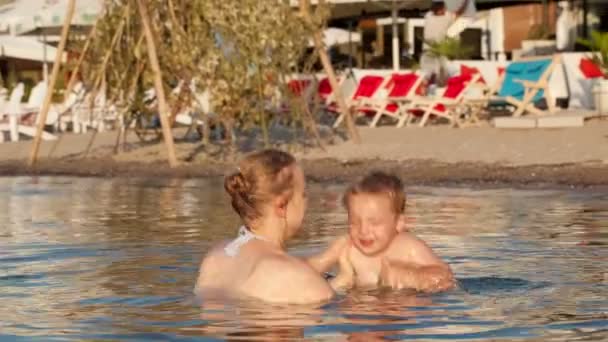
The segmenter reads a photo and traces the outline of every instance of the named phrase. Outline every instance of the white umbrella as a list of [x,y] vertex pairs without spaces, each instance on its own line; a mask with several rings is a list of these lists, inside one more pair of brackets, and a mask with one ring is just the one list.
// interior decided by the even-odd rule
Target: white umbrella
[[[61,27],[63,23],[66,12],[68,0],[14,0],[10,3],[0,6],[0,30],[7,31],[14,35],[21,35],[35,30],[40,28]],[[102,5],[101,0],[80,0],[76,4],[72,25],[92,25],[102,10]]]
[[[18,36],[0,35],[0,56],[34,61],[45,62],[46,60],[44,53],[44,49],[46,48],[47,54],[54,55],[56,54],[56,48],[51,46],[44,46],[45,44],[32,37]],[[65,61],[65,54],[62,59]]]
[[[0,30],[5,31],[9,31],[11,35],[22,35],[39,29],[50,28],[58,28],[62,26],[65,16],[67,12],[68,0],[14,0],[1,6],[0,7]],[[102,7],[102,0],[81,0],[76,3],[75,12],[71,24],[85,26],[92,25],[101,11]],[[47,79],[47,67],[46,58],[49,52],[49,47],[46,43],[41,45],[44,58],[42,59],[43,65],[43,74],[45,79]],[[46,41],[46,34],[44,38]]]
[[[369,14],[384,12],[388,9],[390,9],[393,0],[325,0],[325,2],[331,6],[332,10],[331,16],[333,19],[353,17],[359,16],[363,10]],[[398,8],[423,9],[429,7],[431,0],[396,0]],[[299,6],[300,0],[290,0],[290,5],[295,7]],[[314,5],[318,4],[319,0],[310,0],[310,4]]]
[[[326,2],[330,4],[332,8],[332,18],[340,18],[351,17],[359,15],[364,11],[368,13],[375,13],[390,10],[392,19],[392,30],[393,36],[392,40],[393,52],[393,69],[397,71],[400,67],[399,62],[399,54],[400,48],[398,38],[397,17],[399,9],[408,8],[427,8],[430,4],[430,0],[327,0]],[[298,6],[300,0],[290,0],[291,6]],[[310,0],[311,4],[317,4],[319,0]]]
[[[327,47],[335,45],[341,45],[351,43],[357,43],[361,41],[361,37],[360,33],[356,32],[352,32],[344,29],[331,27],[324,30],[323,35],[323,41],[325,46]],[[311,38],[308,42],[312,47],[313,43]]]

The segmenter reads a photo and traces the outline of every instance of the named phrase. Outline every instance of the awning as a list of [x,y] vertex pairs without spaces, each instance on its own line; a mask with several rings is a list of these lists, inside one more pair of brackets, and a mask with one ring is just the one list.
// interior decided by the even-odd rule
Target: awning
[[[332,7],[331,18],[336,19],[360,16],[363,12],[370,14],[379,13],[390,11],[394,2],[399,9],[425,9],[430,7],[431,0],[349,0],[326,0],[326,3]],[[290,4],[295,7],[299,5],[299,0],[290,0]],[[319,2],[316,0],[310,0],[311,5],[315,5]]]
[[[38,41],[37,39],[29,37],[3,35],[0,38],[0,57],[4,57],[28,60],[41,62],[45,61],[44,55],[46,47],[46,61],[52,63],[54,61],[57,50],[56,48]],[[63,59],[64,63],[66,59],[64,53]]]
[[[40,28],[55,27],[61,27],[64,20],[68,3],[68,0],[13,0],[0,6],[0,31],[7,31],[14,35],[24,34]],[[76,2],[76,9],[71,24],[85,26],[93,25],[102,8],[102,0],[80,0]]]
[[[351,32],[343,29],[330,27],[324,30],[323,35],[323,41],[325,46],[328,47],[335,45],[340,45],[347,44],[350,42],[354,43],[358,43],[361,41],[361,37],[360,33],[356,32]],[[309,41],[309,45],[313,45],[311,38]]]

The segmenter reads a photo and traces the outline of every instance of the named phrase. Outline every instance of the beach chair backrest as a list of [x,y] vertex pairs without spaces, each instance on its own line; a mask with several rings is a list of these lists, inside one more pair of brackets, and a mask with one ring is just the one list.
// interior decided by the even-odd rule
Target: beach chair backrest
[[380,76],[369,75],[362,77],[352,98],[355,99],[366,98],[371,98],[374,94],[380,87],[384,81],[384,77]]
[[293,79],[288,82],[287,87],[293,96],[301,96],[305,94],[306,90],[310,87],[311,83],[312,83],[310,79]]
[[[548,77],[547,71],[548,71],[553,62],[553,58],[550,57],[546,59],[539,59],[523,61],[515,61],[509,64],[505,70],[504,80],[498,94],[501,97],[512,97],[520,100],[523,99],[525,92],[525,87],[518,81],[523,80],[533,82],[537,82],[544,78]],[[534,102],[544,97],[544,92],[541,88],[536,94],[532,100]]]
[[604,77],[604,73],[602,71],[594,61],[590,58],[581,58],[579,64],[579,68],[581,72],[586,79],[597,78],[602,78]]
[[327,99],[327,97],[329,97],[333,91],[330,83],[328,78],[324,78],[319,81],[318,92],[319,96],[323,99]]
[[463,74],[451,77],[447,80],[447,85],[443,95],[444,98],[455,99],[459,98],[467,87],[468,83],[472,81],[473,76],[469,74]]
[[64,100],[64,109],[68,109],[72,107],[83,100],[85,95],[85,90],[83,85],[82,82],[77,82],[73,87],[70,94],[67,95]]
[[389,92],[389,97],[404,97],[409,95],[413,88],[418,82],[419,76],[414,73],[409,73],[405,74],[393,74],[386,87],[391,90]]
[[6,107],[8,103],[7,99],[8,91],[7,89],[2,87],[1,89],[0,87],[0,116],[2,116],[6,111]]
[[10,113],[14,114],[19,112],[21,107],[21,101],[24,95],[24,89],[25,91],[24,84],[21,82],[17,84],[17,85],[12,91],[10,97],[8,107],[8,113]]
[[29,97],[27,105],[30,108],[34,108],[41,107],[44,101],[44,99],[46,95],[47,87],[46,82],[42,81],[40,81],[32,90]]

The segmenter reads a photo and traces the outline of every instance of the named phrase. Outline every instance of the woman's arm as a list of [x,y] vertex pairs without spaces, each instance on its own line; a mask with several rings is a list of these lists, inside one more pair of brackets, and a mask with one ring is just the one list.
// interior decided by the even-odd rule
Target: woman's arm
[[337,276],[330,281],[330,286],[336,291],[344,291],[349,289],[354,286],[355,278],[355,272],[352,264],[350,260],[348,248],[344,248],[339,258],[339,272]]
[[346,247],[350,244],[350,239],[348,235],[345,235],[340,237],[330,244],[328,248],[324,251],[316,255],[307,258],[306,261],[311,267],[319,273],[327,272],[331,268],[338,263],[340,256],[343,252]]
[[327,282],[308,265],[300,260],[292,257],[275,257],[260,261],[250,276],[241,287],[241,293],[267,302],[278,303],[305,304],[323,302],[329,300],[334,294],[333,290]]

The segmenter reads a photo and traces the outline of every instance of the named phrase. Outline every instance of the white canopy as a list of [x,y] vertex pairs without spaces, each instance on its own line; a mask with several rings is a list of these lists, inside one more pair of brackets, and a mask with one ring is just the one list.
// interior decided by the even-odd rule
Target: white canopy
[[[54,27],[58,27],[62,26],[66,12],[68,0],[13,0],[8,3],[0,6],[0,30],[9,32],[14,35],[24,34],[39,28]],[[102,0],[78,0],[76,4],[72,25],[92,25],[101,11],[102,7]]]
[[[46,61],[52,61],[57,51],[55,47],[48,45],[46,45],[34,38],[30,37],[20,36],[0,35],[0,56],[34,61],[45,62],[44,53],[46,47]],[[65,54],[63,58],[65,62]]]
[[[335,45],[349,44],[349,42],[356,43],[361,42],[361,37],[360,33],[356,32],[350,32],[346,30],[339,28],[335,28],[331,27],[324,30],[323,35],[323,41],[325,46],[328,47]],[[312,40],[308,43],[313,46]]]
[[[331,17],[335,19],[360,16],[363,10],[369,14],[384,12],[391,9],[393,5],[394,5],[400,9],[421,9],[428,8],[432,0],[326,0],[325,2],[331,5],[332,9],[332,13]],[[299,5],[299,0],[290,0],[290,4],[294,7]],[[316,5],[319,0],[310,0],[311,5]]]

